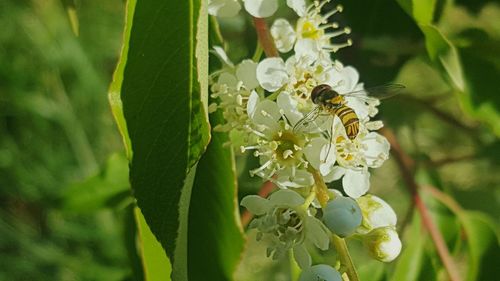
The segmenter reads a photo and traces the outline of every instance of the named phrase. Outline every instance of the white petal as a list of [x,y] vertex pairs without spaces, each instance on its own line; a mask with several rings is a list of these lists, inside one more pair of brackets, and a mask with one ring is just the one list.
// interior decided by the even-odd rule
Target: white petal
[[296,57],[299,58],[303,57],[308,59],[309,60],[313,61],[317,59],[318,59],[319,53],[319,49],[316,41],[311,39],[298,39],[296,44],[295,45],[294,49]]
[[286,169],[282,170],[277,173],[276,184],[277,185],[282,188],[295,188],[308,187],[314,184],[314,180],[311,174],[305,170],[299,169],[295,171],[295,175],[292,175],[291,168]]
[[369,107],[364,101],[359,98],[352,96],[347,96],[345,97],[346,103],[347,105],[354,110],[359,119],[363,120],[364,119],[369,116]]
[[234,65],[228,57],[226,53],[222,47],[218,46],[214,46],[213,49],[212,53],[216,55],[221,61],[224,64],[230,67],[234,67]]
[[274,102],[269,100],[265,100],[257,104],[256,109],[251,119],[257,124],[266,126],[269,129],[274,132],[280,128],[278,121],[281,117],[278,105]]
[[363,243],[368,249],[371,255],[378,260],[385,262],[389,262],[395,259],[400,253],[402,246],[401,242],[397,233],[393,227],[384,227],[375,229],[369,233],[364,237]]
[[225,72],[219,76],[217,83],[220,84],[224,84],[228,86],[233,88],[236,87],[236,86],[238,82],[237,78],[233,75],[229,73]]
[[385,137],[375,132],[369,132],[363,139],[363,143],[367,148],[365,155],[368,166],[374,168],[380,167],[384,161],[388,159],[389,155],[390,145]]
[[244,86],[249,90],[251,90],[259,86],[259,83],[256,76],[257,63],[247,59],[248,60],[244,60],[237,66],[236,71],[236,76],[238,80],[242,81]]
[[273,92],[277,90],[283,86],[288,80],[288,75],[285,68],[285,64],[282,58],[266,58],[258,64],[257,69],[257,78],[260,84],[264,89],[268,91]]
[[357,198],[361,196],[366,193],[369,189],[369,184],[370,175],[367,170],[360,170],[362,171],[347,169],[342,181],[344,190],[348,196],[353,198]]
[[293,48],[296,38],[295,32],[293,28],[287,20],[281,18],[276,20],[275,20],[270,30],[272,36],[275,42],[277,48],[280,52],[284,53],[288,52]]
[[263,18],[271,16],[275,13],[278,8],[278,1],[276,0],[245,0],[244,5],[248,13],[255,17],[259,18]]
[[291,190],[279,190],[270,195],[269,200],[273,205],[282,206],[295,207],[304,204],[305,200],[305,199],[296,192]]
[[284,111],[284,114],[290,123],[291,126],[294,126],[299,120],[303,118],[303,114],[297,110],[298,103],[297,100],[292,98],[289,93],[285,92],[283,92],[278,95],[277,99],[277,103],[280,108]]
[[304,269],[309,268],[312,264],[312,259],[309,253],[305,247],[304,244],[299,244],[293,248],[293,253],[295,260],[299,266],[300,268]]
[[[341,74],[343,77],[344,84],[343,87],[346,91],[350,91],[354,90],[358,83],[359,79],[359,74],[355,68],[351,66],[347,66],[342,69]],[[344,93],[341,90],[340,93]]]
[[208,0],[208,13],[211,15],[221,17],[232,17],[237,15],[241,8],[241,6],[237,0]]
[[339,166],[334,166],[329,174],[324,177],[324,181],[327,182],[331,182],[339,179],[343,176],[344,176],[347,170],[346,168]]
[[324,176],[328,174],[332,171],[336,159],[335,152],[331,145],[330,145],[326,139],[319,137],[311,140],[304,150],[307,159],[314,168],[320,171],[320,173]]
[[375,228],[384,227],[390,226],[395,227],[397,222],[397,218],[396,214],[392,208],[385,201],[378,197],[373,195],[366,195],[356,199],[362,211],[363,215],[363,222],[362,226],[368,231]]
[[255,195],[248,195],[243,198],[240,204],[240,205],[244,207],[253,214],[256,215],[262,215],[269,211],[272,205],[271,204],[268,200],[259,196]]
[[329,70],[327,75],[324,75],[327,79],[326,83],[333,87],[335,90],[341,94],[349,93],[355,90],[358,84],[359,74],[356,69],[350,66],[345,67],[340,64],[336,67],[334,67]]
[[250,118],[253,119],[256,109],[257,105],[259,101],[259,96],[256,91],[252,91],[249,97],[249,99],[247,103],[247,113]]
[[305,0],[287,0],[287,5],[295,11],[298,15],[298,16],[302,17],[306,15],[306,5]]
[[394,260],[400,253],[402,246],[402,244],[396,231],[392,229],[388,231],[387,232],[387,240],[379,245],[379,251],[384,254],[383,258],[380,260],[384,262],[389,262]]
[[317,246],[320,250],[327,250],[329,245],[329,236],[325,226],[322,223],[322,222],[315,218],[310,216],[307,216],[304,221],[305,224],[306,238]]

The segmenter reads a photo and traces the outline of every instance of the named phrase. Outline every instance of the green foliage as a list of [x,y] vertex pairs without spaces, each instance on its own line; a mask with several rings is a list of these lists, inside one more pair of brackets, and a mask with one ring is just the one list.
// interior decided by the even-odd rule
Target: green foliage
[[[129,42],[125,42],[128,46],[121,90],[121,96],[133,153],[131,168],[131,181],[135,196],[142,211],[152,230],[173,259],[177,247],[176,242],[182,221],[181,214],[187,214],[191,186],[185,182],[187,173],[203,150],[208,138],[207,123],[201,99],[201,94],[197,79],[195,52],[196,36],[196,13],[200,9],[199,2],[189,1],[180,5],[176,3],[165,4],[161,1],[138,2],[135,8]],[[162,11],[171,13],[173,17],[150,16]],[[182,195],[185,199],[185,204],[180,204]],[[177,266],[173,260],[175,275]],[[207,76],[199,80],[207,80]],[[115,77],[115,81],[122,79]]]
[[[236,222],[240,220],[235,210],[235,203],[237,198],[235,176],[234,156],[230,148],[223,145],[229,140],[226,134],[220,133],[213,133],[211,142],[198,164],[191,199],[189,211],[188,260],[189,280],[205,280],[209,277],[214,280],[233,280],[232,276],[240,257],[244,244],[241,227]],[[222,121],[222,116],[213,114],[211,120],[215,124]]]
[[131,202],[130,197],[130,185],[127,178],[128,172],[128,160],[121,154],[113,154],[108,160],[103,170],[97,175],[89,177],[82,182],[71,184],[64,193],[62,200],[62,208],[65,212],[82,213],[82,214],[95,212],[106,207],[116,207]]
[[144,272],[144,279],[148,281],[154,281],[169,280],[172,269],[171,264],[166,254],[161,245],[151,231],[146,221],[139,208],[134,208],[134,213],[139,233],[138,237],[139,241],[143,268]]
[[132,276],[123,240],[124,215],[121,210],[101,209],[84,213],[68,212],[61,204],[68,189],[89,176],[95,175],[111,153],[120,150],[120,142],[104,96],[110,79],[120,45],[123,6],[117,1],[102,2],[93,0],[82,3],[75,8],[81,25],[79,37],[75,36],[68,23],[68,16],[60,1],[12,1],[0,0],[0,104],[0,250],[0,280],[125,280]]
[[[177,3],[165,4],[160,1],[139,2],[128,11],[133,13],[133,20],[128,21],[125,32],[125,47],[110,90],[110,98],[116,118],[128,147],[129,155],[133,155],[131,165],[131,183],[140,208],[150,228],[165,249],[172,263],[172,279],[177,280],[205,280],[209,278],[216,280],[230,280],[243,246],[242,234],[236,222],[240,219],[234,213],[235,206],[236,186],[234,181],[232,153],[221,145],[227,140],[227,136],[216,135],[202,158],[208,139],[207,101],[208,97],[208,34],[205,2],[189,1],[182,5]],[[149,239],[144,246],[144,263],[147,280],[153,280],[165,275],[154,256],[158,255],[158,251]],[[159,10],[172,12],[173,17],[151,17],[151,13]],[[123,104],[117,98],[120,91]],[[122,120],[126,120],[127,131]],[[212,257],[208,262],[206,256]]]
[[390,278],[391,281],[407,281],[418,280],[420,274],[421,274],[424,257],[424,245],[426,236],[422,232],[421,221],[417,214],[414,214],[413,222],[405,234],[403,241],[413,241],[410,243],[405,243],[400,257],[397,259],[395,268]]

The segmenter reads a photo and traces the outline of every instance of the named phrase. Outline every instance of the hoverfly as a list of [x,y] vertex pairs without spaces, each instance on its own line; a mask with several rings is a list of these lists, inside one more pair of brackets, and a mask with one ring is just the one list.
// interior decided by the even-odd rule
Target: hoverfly
[[296,123],[293,129],[296,131],[308,126],[316,120],[320,116],[338,116],[344,127],[347,135],[350,140],[354,140],[357,136],[359,132],[359,121],[358,117],[352,108],[348,106],[348,103],[345,99],[345,97],[355,97],[365,101],[381,99],[391,97],[399,93],[405,86],[398,84],[388,84],[351,92],[344,94],[340,94],[327,84],[321,84],[313,88],[310,97],[312,101],[317,106],[309,112],[301,119]]

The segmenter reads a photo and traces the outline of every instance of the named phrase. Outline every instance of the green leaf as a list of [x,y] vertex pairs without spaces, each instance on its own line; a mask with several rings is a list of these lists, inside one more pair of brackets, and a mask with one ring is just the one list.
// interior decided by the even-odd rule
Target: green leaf
[[136,0],[128,0],[127,5],[125,19],[125,23],[122,48],[119,60],[114,73],[113,74],[113,79],[108,90],[108,100],[116,123],[120,132],[125,148],[127,157],[130,161],[132,158],[132,147],[123,110],[123,103],[121,97],[121,92],[125,68],[127,61],[129,46],[130,36],[132,28],[133,18],[136,4]]
[[459,216],[465,230],[469,254],[467,280],[486,280],[490,277],[500,274],[497,264],[500,257],[500,250],[498,232],[490,218],[482,213],[471,211],[463,211]]
[[429,24],[420,24],[420,27],[425,36],[426,46],[429,56],[433,61],[437,62],[442,66],[457,89],[464,92],[465,86],[462,67],[459,56],[456,48],[440,31],[437,27]]
[[424,257],[425,236],[422,232],[421,221],[417,213],[414,213],[411,226],[405,234],[403,241],[403,247],[401,255],[397,258],[395,269],[389,280],[398,281],[409,281],[418,280],[423,265]]
[[239,220],[237,201],[237,189],[233,154],[231,148],[222,146],[229,140],[227,134],[213,133],[211,142],[198,164],[192,192],[189,214],[188,258],[189,280],[232,280],[233,273],[240,258],[244,243],[242,229]]
[[146,281],[165,281],[170,280],[171,266],[170,262],[160,243],[158,242],[148,225],[139,208],[135,208],[134,211],[139,232],[138,235],[140,247],[140,253],[143,263],[144,277]]
[[476,40],[470,39],[473,43],[469,46],[458,49],[462,58],[467,85],[467,90],[459,96],[460,103],[466,112],[475,119],[481,121],[486,124],[496,136],[500,136],[500,97],[498,94],[497,80],[500,75],[500,55],[497,50],[500,48],[500,41],[485,36],[481,36]]
[[437,0],[397,0],[397,1],[405,11],[415,19],[415,21],[421,24],[428,24],[432,23]]
[[140,2],[130,1],[128,7],[128,15],[124,35],[124,45],[109,93],[109,98],[115,118],[124,140],[128,156],[131,161],[130,180],[138,204],[150,228],[165,249],[173,264],[173,275],[176,280],[187,279],[187,222],[192,183],[196,169],[195,165],[205,150],[209,140],[209,128],[207,112],[208,84],[208,39],[206,2],[198,0],[180,1],[145,0]]
[[130,185],[128,181],[128,161],[123,155],[118,153],[110,156],[105,166],[100,173],[88,178],[83,182],[72,184],[63,195],[62,202],[62,208],[66,211],[78,213],[90,213],[103,208],[114,206],[130,198]]
[[357,268],[357,269],[360,280],[368,280],[373,281],[386,280],[384,279],[383,278],[386,270],[386,264],[373,259],[371,259],[359,264]]

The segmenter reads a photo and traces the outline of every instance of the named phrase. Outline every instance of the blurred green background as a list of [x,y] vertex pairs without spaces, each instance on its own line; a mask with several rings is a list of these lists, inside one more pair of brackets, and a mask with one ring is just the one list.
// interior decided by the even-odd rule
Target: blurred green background
[[[0,280],[142,280],[142,274],[136,247],[135,229],[127,178],[127,166],[120,137],[113,120],[107,100],[107,90],[120,50],[125,5],[123,1],[0,0]],[[368,86],[394,81],[407,85],[406,93],[382,103],[380,116],[395,133],[404,149],[415,161],[416,179],[419,184],[432,186],[448,196],[441,200],[425,189],[422,194],[464,276],[469,280],[496,280],[500,275],[498,237],[500,218],[500,89],[500,4],[494,1],[431,1],[435,8],[410,15],[406,1],[383,0],[373,1],[344,1],[345,12],[334,19],[353,28],[354,46],[339,52],[338,57],[345,64],[355,66]],[[371,260],[356,241],[350,243],[362,280],[445,280],[442,265],[428,237],[422,234],[419,219],[414,213],[410,198],[395,161],[391,159],[372,175],[372,192],[388,201],[397,210],[404,247],[401,257],[388,266]],[[294,270],[287,260],[279,262],[263,259],[265,244],[256,244],[250,231],[246,253],[236,275],[238,280],[290,280]],[[250,19],[241,13],[239,17],[220,22],[222,34],[228,43],[227,49],[234,63],[253,55],[256,37]],[[256,192],[263,182],[248,176],[248,168],[256,166],[256,158],[238,155],[240,197]],[[328,262],[330,256],[317,253],[315,260]],[[283,12],[279,16],[291,18],[291,14]]]

